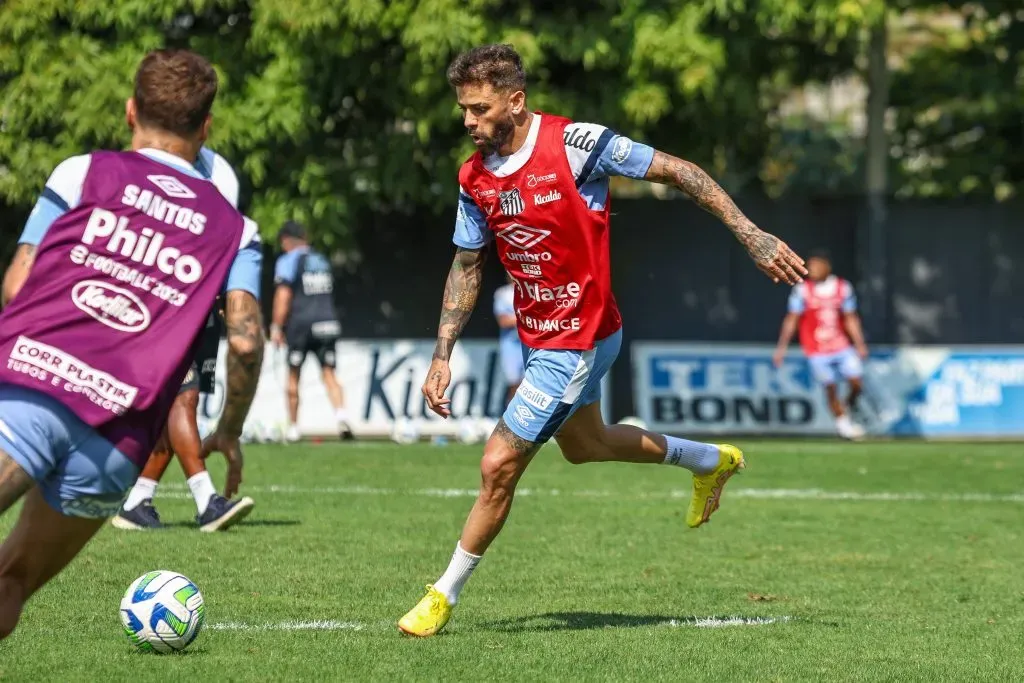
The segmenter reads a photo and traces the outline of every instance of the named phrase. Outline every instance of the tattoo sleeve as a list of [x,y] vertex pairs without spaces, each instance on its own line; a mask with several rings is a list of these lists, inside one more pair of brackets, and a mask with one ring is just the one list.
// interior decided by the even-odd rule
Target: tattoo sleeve
[[500,419],[495,429],[495,434],[501,438],[518,454],[522,457],[532,457],[539,449],[541,444],[524,439],[512,432],[503,419]]
[[728,194],[700,167],[690,162],[656,151],[645,179],[653,182],[674,186],[692,198],[700,207],[718,218],[730,229],[756,262],[761,263],[769,261],[776,256],[779,239],[761,230],[743,214]]
[[241,291],[229,291],[227,295],[225,323],[227,328],[228,350],[226,365],[227,379],[225,407],[217,430],[233,437],[240,435],[256,391],[262,364],[264,343],[259,304],[251,294]]
[[447,278],[445,286],[437,340],[433,356],[437,360],[449,360],[456,341],[467,323],[475,306],[481,288],[483,269],[486,257],[485,249],[467,249],[459,247],[457,251]]
[[33,266],[37,250],[36,245],[26,244],[19,244],[13,259],[4,276],[2,288],[0,295],[0,305],[6,306],[17,294],[24,284]]

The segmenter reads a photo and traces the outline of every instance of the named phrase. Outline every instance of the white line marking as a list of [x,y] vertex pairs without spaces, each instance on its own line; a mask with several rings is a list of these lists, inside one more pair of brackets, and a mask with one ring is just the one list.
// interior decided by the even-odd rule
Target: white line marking
[[789,622],[792,618],[786,615],[781,617],[729,617],[725,618],[713,617],[694,617],[683,619],[674,619],[660,624],[661,626],[676,627],[715,628],[738,626],[755,626]]
[[207,629],[229,631],[324,631],[343,630],[362,631],[367,625],[359,622],[346,622],[330,620],[314,620],[312,621],[288,621],[272,623],[253,624],[233,621],[213,623],[206,626]]
[[[995,494],[991,493],[860,492],[830,491],[819,489],[780,489],[728,488],[726,495],[732,497],[762,499],[792,499],[863,502],[969,502],[1024,503],[1024,493]],[[358,486],[324,487],[271,486],[245,486],[245,494],[342,495],[412,496],[443,498],[476,498],[478,489],[442,488],[405,489]],[[608,490],[571,490],[524,488],[516,491],[517,496],[537,496],[546,497],[565,496],[587,498],[610,498],[634,500],[676,498],[689,499],[692,491],[679,489],[634,494]],[[158,497],[190,498],[185,484],[161,484]]]

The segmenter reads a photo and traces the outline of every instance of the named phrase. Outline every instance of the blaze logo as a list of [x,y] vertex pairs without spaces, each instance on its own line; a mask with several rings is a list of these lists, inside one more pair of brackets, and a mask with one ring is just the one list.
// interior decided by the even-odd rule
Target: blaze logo
[[167,175],[150,175],[146,178],[159,188],[165,194],[170,197],[185,199],[194,199],[198,196],[179,180],[173,176]]
[[534,228],[518,224],[512,224],[512,225],[497,233],[497,235],[506,241],[512,246],[525,251],[535,246],[545,239],[551,234],[550,231]]

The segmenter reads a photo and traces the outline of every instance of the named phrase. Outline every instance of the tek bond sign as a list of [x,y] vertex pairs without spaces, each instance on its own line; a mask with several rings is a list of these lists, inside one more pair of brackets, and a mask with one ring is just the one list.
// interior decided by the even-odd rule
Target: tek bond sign
[[[389,436],[397,422],[415,422],[419,433],[425,436],[440,435],[455,436],[466,419],[485,424],[495,423],[504,411],[506,390],[497,341],[479,340],[459,341],[451,358],[452,382],[446,395],[451,399],[452,416],[446,421],[428,410],[420,390],[431,362],[435,340],[385,340],[341,341],[336,344],[337,374],[344,387],[350,425],[357,436]],[[286,421],[286,386],[288,370],[285,353],[267,345],[258,388],[246,425],[247,432],[251,434],[283,429]],[[304,437],[337,435],[337,423],[321,379],[321,373],[315,358],[310,354],[303,367],[300,382],[299,428]],[[226,343],[222,340],[217,368],[216,392],[200,401],[200,415],[206,429],[216,422],[223,408]],[[605,378],[603,396],[605,412],[610,400],[609,379]]]
[[[636,342],[632,346],[635,412],[654,430],[682,434],[727,434],[834,435],[834,422],[827,407],[823,390],[813,379],[807,362],[797,347],[792,348],[781,368],[772,365],[773,346]],[[896,347],[874,349],[865,364],[865,393],[856,416],[872,435],[889,436],[1024,438],[1024,347]]]

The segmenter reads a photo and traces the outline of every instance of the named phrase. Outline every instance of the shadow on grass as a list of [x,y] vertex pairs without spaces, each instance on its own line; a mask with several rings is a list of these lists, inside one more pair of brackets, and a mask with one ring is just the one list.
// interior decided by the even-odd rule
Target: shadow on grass
[[[653,627],[680,628],[702,628],[774,626],[799,622],[808,623],[806,618],[787,616],[750,615],[683,616],[659,615],[644,615],[579,611],[575,612],[551,612],[483,623],[484,629],[510,633],[568,631]],[[841,624],[835,621],[814,621],[817,626],[840,628]]]
[[736,615],[707,617],[658,615],[639,615],[616,613],[581,612],[554,612],[490,622],[485,625],[489,629],[506,632],[534,632],[572,630],[586,630],[610,628],[628,628],[662,626],[694,626],[714,620],[726,621],[732,619],[736,619]]

